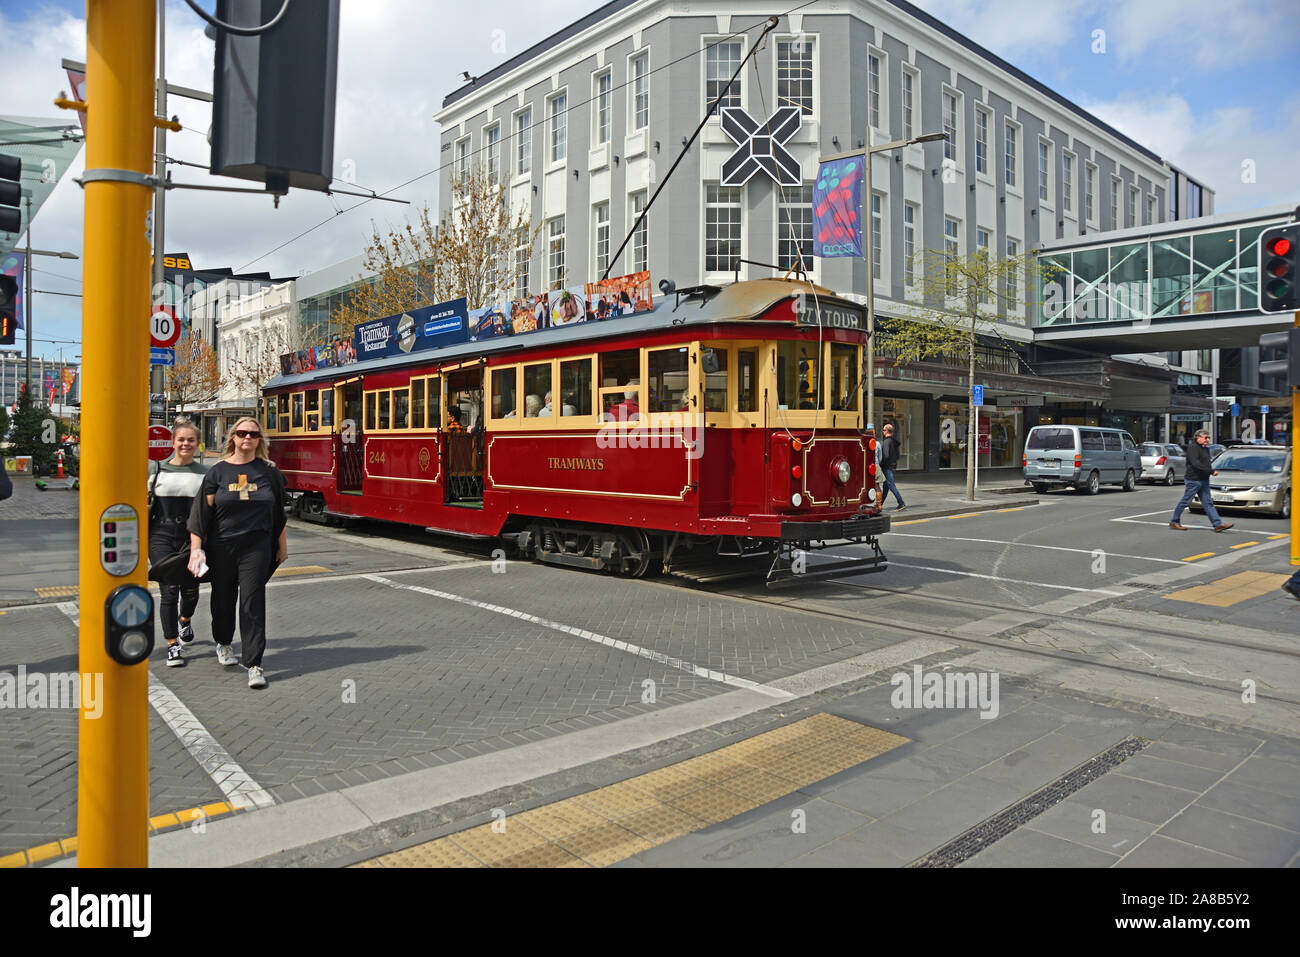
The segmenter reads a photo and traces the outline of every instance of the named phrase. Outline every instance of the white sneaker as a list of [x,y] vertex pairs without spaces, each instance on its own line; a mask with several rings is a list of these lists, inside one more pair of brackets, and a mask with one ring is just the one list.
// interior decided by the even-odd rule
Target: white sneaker
[[232,666],[238,664],[238,660],[234,653],[231,645],[217,645],[217,657],[220,664],[224,666]]
[[264,688],[268,685],[264,674],[263,668],[259,666],[253,666],[248,669],[248,684],[250,688]]

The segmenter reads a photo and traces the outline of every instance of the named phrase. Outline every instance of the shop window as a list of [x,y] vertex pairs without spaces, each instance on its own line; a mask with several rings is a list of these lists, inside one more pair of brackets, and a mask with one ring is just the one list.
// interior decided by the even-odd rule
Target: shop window
[[649,397],[649,412],[673,412],[682,410],[689,404],[689,357],[687,347],[648,351]]
[[426,406],[425,397],[426,379],[415,379],[411,381],[410,394],[411,429],[423,429],[425,425],[425,412]]
[[728,352],[722,348],[705,348],[701,354],[702,373],[705,381],[705,411],[723,413],[727,412],[728,366]]
[[518,416],[516,389],[516,371],[514,367],[502,369],[496,369],[492,371],[492,413],[494,418],[512,418]]
[[778,405],[780,409],[816,410],[822,408],[822,402],[816,345],[799,341],[783,341],[777,343],[777,381]]
[[592,371],[592,359],[583,359],[564,361],[560,363],[560,415],[565,416],[592,416],[592,396],[593,392]]
[[[552,368],[550,362],[524,366],[524,390],[525,417],[539,417],[544,409],[547,416],[553,415],[554,397],[552,391]],[[546,409],[547,403],[551,403],[551,409]]]

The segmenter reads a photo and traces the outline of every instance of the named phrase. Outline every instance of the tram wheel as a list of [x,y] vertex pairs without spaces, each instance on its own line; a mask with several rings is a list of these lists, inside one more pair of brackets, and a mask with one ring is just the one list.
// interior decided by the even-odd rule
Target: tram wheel
[[640,578],[646,574],[651,562],[651,546],[649,537],[644,530],[637,529],[619,533],[619,548],[621,553],[618,572],[621,577]]

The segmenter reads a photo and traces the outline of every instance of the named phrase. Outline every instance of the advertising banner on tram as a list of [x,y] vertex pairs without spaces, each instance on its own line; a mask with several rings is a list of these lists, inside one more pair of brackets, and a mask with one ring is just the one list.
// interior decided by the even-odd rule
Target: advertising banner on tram
[[596,282],[576,285],[535,295],[497,303],[469,313],[470,339],[477,341],[504,335],[515,335],[584,322],[605,320],[647,311],[652,308],[652,287],[649,271],[644,271]]
[[359,324],[354,329],[353,342],[357,361],[405,354],[442,347],[468,341],[468,319],[467,300],[463,297],[458,299]]

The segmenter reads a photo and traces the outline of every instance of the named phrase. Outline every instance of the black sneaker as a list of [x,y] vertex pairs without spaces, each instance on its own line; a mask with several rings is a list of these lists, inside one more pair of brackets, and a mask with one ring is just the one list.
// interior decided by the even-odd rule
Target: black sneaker
[[181,642],[188,643],[193,642],[195,635],[191,621],[179,620],[179,631],[178,635]]
[[178,643],[168,645],[166,655],[166,667],[183,667],[186,663],[182,654],[182,646]]
[[907,506],[904,504],[899,504],[895,509],[896,512],[900,512],[907,509]]
[[1296,599],[1300,601],[1300,586],[1295,585],[1290,579],[1281,585],[1282,590],[1286,592]]

